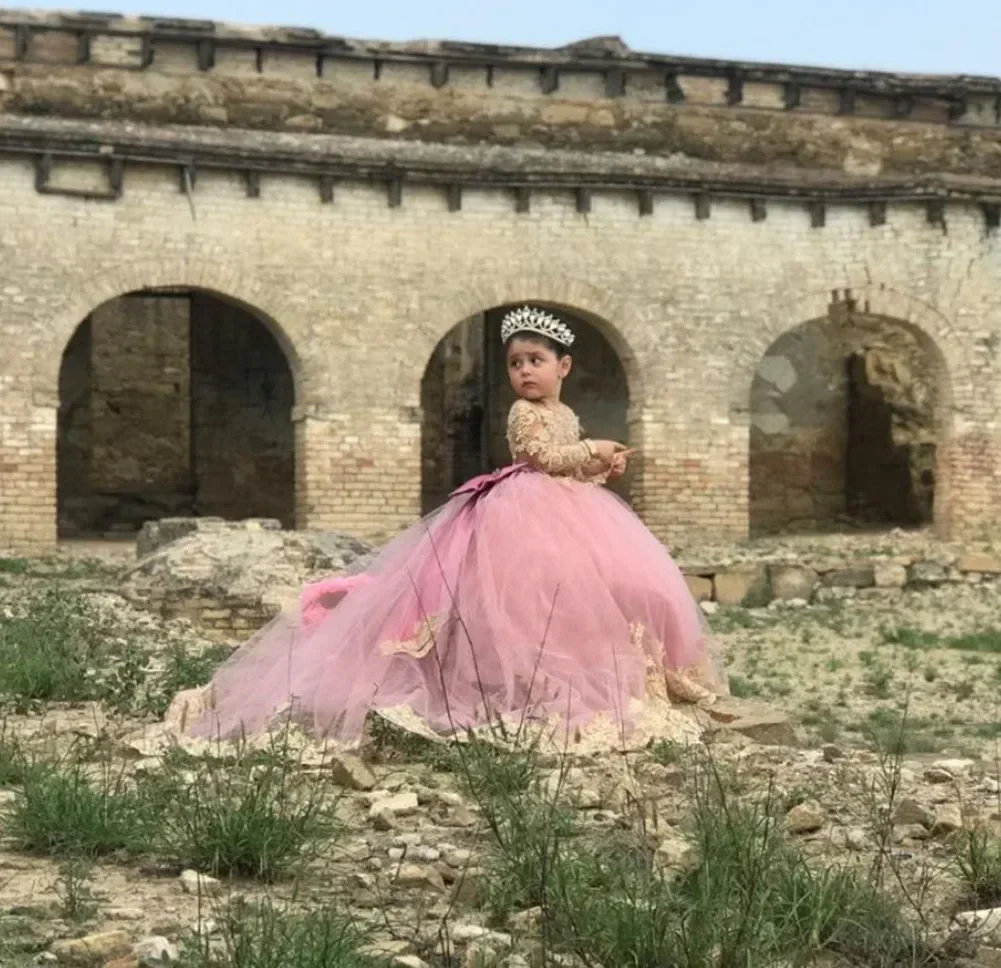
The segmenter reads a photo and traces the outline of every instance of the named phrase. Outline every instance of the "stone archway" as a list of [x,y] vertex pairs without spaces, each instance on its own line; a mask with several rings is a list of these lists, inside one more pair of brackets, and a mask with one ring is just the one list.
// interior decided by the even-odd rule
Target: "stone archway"
[[[423,514],[442,504],[452,489],[468,478],[494,469],[510,461],[506,440],[506,416],[514,397],[508,382],[500,332],[501,319],[514,302],[469,316],[446,333],[430,356],[421,384],[422,431],[421,436],[422,480],[421,502]],[[564,391],[564,401],[577,412],[586,436],[629,440],[630,389],[626,366],[602,326],[577,310],[532,300],[533,304],[545,306],[567,321],[577,336],[573,350],[574,369]],[[632,474],[628,475],[612,487],[628,500]]]
[[161,287],[138,290],[103,302],[80,323],[62,353],[58,380],[57,485],[58,535],[132,533],[145,521],[168,516],[273,517],[292,527],[295,517],[294,372],[272,325],[251,309],[216,293],[196,288]]
[[757,365],[750,392],[749,465],[749,514],[751,535],[888,527],[919,527],[932,523],[943,504],[941,490],[947,479],[945,451],[940,445],[949,432],[948,408],[950,389],[945,362],[932,337],[913,324],[861,309],[856,303],[833,305],[830,312],[781,334],[767,349]]

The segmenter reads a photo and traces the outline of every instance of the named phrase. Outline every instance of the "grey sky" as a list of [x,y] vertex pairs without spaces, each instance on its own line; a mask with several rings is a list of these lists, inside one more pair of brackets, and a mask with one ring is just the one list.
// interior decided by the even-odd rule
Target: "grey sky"
[[[598,34],[619,34],[633,49],[685,55],[928,73],[1001,74],[1001,4],[996,0],[685,0],[496,0],[484,3],[471,0],[382,0],[378,2],[331,3],[315,0],[113,0],[93,9],[258,23],[315,27],[332,34],[391,40],[435,38],[553,47]],[[65,9],[68,4],[41,0],[24,2],[37,8]]]

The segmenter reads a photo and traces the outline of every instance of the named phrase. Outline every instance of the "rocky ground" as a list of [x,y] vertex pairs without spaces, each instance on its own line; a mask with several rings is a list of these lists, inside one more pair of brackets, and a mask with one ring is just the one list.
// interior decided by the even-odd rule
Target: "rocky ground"
[[[449,966],[744,964],[943,964],[1001,965],[1001,914],[969,914],[1001,903],[1001,723],[996,698],[1001,680],[1001,599],[994,585],[956,583],[890,595],[877,588],[811,605],[708,609],[738,697],[784,711],[796,730],[758,736],[787,743],[767,746],[730,729],[715,729],[705,749],[659,744],[638,753],[566,762],[470,747],[454,751],[377,727],[360,758],[328,755],[313,747],[244,751],[237,758],[165,748],[147,739],[172,692],[198,681],[225,652],[185,620],[147,612],[121,594],[130,547],[79,546],[47,560],[0,559],[0,692],[5,693],[0,758],[0,964],[151,965],[178,961],[192,968],[387,964]],[[875,884],[920,942],[895,948],[896,921],[864,893]],[[755,910],[747,950],[724,914],[745,903]],[[830,936],[820,911],[839,923],[859,923],[869,941]],[[641,884],[615,866],[636,850],[649,859]],[[650,926],[688,924],[686,954]],[[702,861],[702,870],[734,871],[734,891],[690,872]],[[576,893],[582,878],[605,905],[590,911]],[[706,551],[741,561],[755,553],[745,548]],[[767,892],[744,875],[757,864],[770,885]],[[699,923],[692,897],[714,912],[712,924]],[[566,837],[538,836],[538,818]],[[827,881],[834,870],[858,881]]]

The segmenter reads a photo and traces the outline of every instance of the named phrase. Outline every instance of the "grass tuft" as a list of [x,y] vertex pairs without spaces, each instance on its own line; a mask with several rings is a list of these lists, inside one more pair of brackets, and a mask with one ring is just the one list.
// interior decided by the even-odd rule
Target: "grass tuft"
[[910,924],[898,902],[869,882],[868,872],[830,865],[816,867],[782,828],[784,805],[770,794],[753,799],[733,773],[720,769],[709,757],[693,758],[694,799],[688,831],[690,852],[685,863],[665,863],[656,849],[656,838],[639,817],[615,832],[590,832],[566,806],[562,788],[567,772],[545,773],[538,760],[526,755],[512,768],[508,753],[471,743],[464,770],[470,792],[477,798],[494,836],[494,853],[487,871],[486,897],[493,921],[502,921],[523,910],[539,908],[541,942],[553,958],[573,957],[583,964],[667,968],[671,966],[809,964],[824,955],[837,957],[842,964],[880,966],[929,964],[932,954],[919,930]]
[[66,588],[51,587],[43,590],[32,590],[0,613],[0,696],[20,711],[45,702],[100,701],[119,713],[162,716],[176,692],[205,683],[231,650],[217,647],[200,650],[173,636],[164,644],[127,626],[122,620],[98,606],[92,596]]
[[1001,841],[980,828],[962,831],[956,858],[956,862],[965,888],[960,903],[961,907],[980,908],[990,908],[998,906],[1001,901]]
[[294,865],[314,859],[338,830],[334,820],[334,789],[325,771],[309,775],[293,756],[286,733],[271,740],[268,750],[258,750],[241,745],[232,759],[210,758],[200,761],[193,771],[177,764],[166,764],[164,775],[152,778],[145,786],[149,798],[162,804],[157,844],[162,854],[179,864],[218,876],[244,876],[272,882],[286,875]]
[[344,915],[331,909],[298,910],[276,906],[271,900],[256,905],[232,904],[220,919],[221,942],[216,943],[204,936],[191,937],[184,946],[182,964],[187,968],[328,968],[375,968],[386,965],[386,961],[365,956],[360,950],[367,938],[366,934]]
[[22,788],[3,819],[5,831],[24,850],[53,856],[96,857],[119,852],[140,853],[149,842],[155,816],[151,806],[132,785],[123,771],[117,770],[107,763],[100,766],[97,776],[77,762],[57,765],[33,764],[23,776]]

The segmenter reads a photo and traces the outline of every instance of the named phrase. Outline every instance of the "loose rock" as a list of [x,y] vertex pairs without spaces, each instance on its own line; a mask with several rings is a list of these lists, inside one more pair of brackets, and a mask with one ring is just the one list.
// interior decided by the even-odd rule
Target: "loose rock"
[[60,963],[71,965],[103,965],[106,961],[126,955],[131,952],[131,941],[129,935],[121,931],[111,931],[84,936],[76,939],[56,942],[51,946],[51,952]]
[[1001,907],[962,912],[956,915],[954,920],[963,927],[981,934],[993,934],[1001,928]]
[[940,808],[933,819],[932,834],[936,836],[947,835],[961,829],[963,825],[962,815],[959,806],[955,804],[949,804]]
[[785,819],[786,829],[792,834],[803,834],[817,831],[824,825],[825,815],[819,805],[811,801],[807,801],[792,808],[787,814]]
[[909,823],[895,825],[892,832],[893,843],[901,844],[910,841],[920,841],[927,840],[930,835],[929,831],[922,823]]
[[189,869],[182,872],[180,876],[180,881],[185,892],[196,896],[213,897],[222,893],[223,883],[217,879]]
[[470,863],[472,856],[472,852],[468,850],[459,848],[451,848],[443,852],[443,859],[448,866],[455,868],[464,868]]
[[373,772],[360,758],[347,754],[339,754],[331,759],[329,766],[333,782],[347,789],[356,790],[371,790],[376,786],[377,780]]
[[947,770],[936,767],[931,767],[924,772],[923,776],[926,781],[931,784],[940,784],[953,782],[954,778],[952,774]]
[[477,941],[486,941],[501,946],[510,947],[512,942],[511,936],[505,933],[494,931],[479,925],[459,923],[453,926],[449,932],[451,939],[459,943],[467,943]]
[[369,815],[370,819],[374,819],[379,814],[387,813],[393,817],[406,816],[417,811],[419,805],[417,795],[411,792],[406,792],[386,796],[375,800],[370,808]]
[[896,825],[919,824],[924,827],[930,829],[934,821],[933,817],[927,809],[915,800],[911,798],[904,798],[897,804],[892,816],[892,822]]
[[164,965],[174,964],[179,961],[178,949],[165,938],[156,936],[142,939],[135,947],[134,952],[141,968],[159,968]]
[[394,879],[397,884],[404,887],[429,887],[444,893],[445,887],[444,882],[440,873],[434,869],[415,864],[402,864],[395,873]]
[[847,829],[845,836],[845,845],[850,849],[856,851],[861,851],[865,850],[868,844],[868,837],[864,829],[857,827]]
[[948,772],[953,777],[958,777],[970,772],[975,765],[975,763],[972,759],[955,758],[953,759],[943,759],[935,761],[932,765],[932,769],[934,769]]

